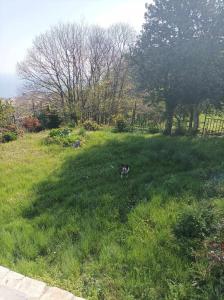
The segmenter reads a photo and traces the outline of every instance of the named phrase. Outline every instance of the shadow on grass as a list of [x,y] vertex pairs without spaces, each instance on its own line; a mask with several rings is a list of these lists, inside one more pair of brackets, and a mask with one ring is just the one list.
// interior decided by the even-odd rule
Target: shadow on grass
[[[95,281],[91,283],[92,278],[101,276],[100,270],[104,269],[105,274],[102,283],[106,278],[110,281],[101,285],[101,289],[107,287],[110,292],[98,292],[98,296],[92,299],[133,299],[126,297],[129,293],[137,299],[149,299],[143,294],[144,289],[151,289],[148,279],[153,280],[153,274],[144,277],[145,286],[134,286],[132,280],[137,280],[129,276],[129,285],[122,279],[130,271],[125,264],[125,256],[129,250],[126,245],[125,251],[117,249],[118,244],[121,249],[129,229],[125,226],[131,212],[139,205],[149,202],[154,196],[162,198],[162,203],[167,203],[171,198],[178,202],[185,201],[187,195],[199,201],[209,197],[209,192],[206,188],[208,182],[224,173],[223,157],[224,153],[224,141],[220,139],[202,139],[136,136],[127,134],[118,140],[114,134],[102,144],[99,138],[92,137],[87,146],[69,156],[59,171],[53,172],[49,178],[36,186],[36,196],[34,200],[24,213],[24,217],[37,226],[40,230],[45,231],[48,237],[48,243],[39,251],[40,255],[49,256],[49,251],[66,252],[67,257],[61,256],[62,271],[67,279],[74,271],[71,260],[76,259],[80,274],[85,274],[87,280],[83,279],[82,293],[86,296],[90,296],[92,290],[96,290],[98,285]],[[130,164],[130,174],[128,178],[121,180],[118,169],[121,163]],[[110,258],[103,258],[103,250],[108,244],[112,245],[109,251]],[[163,285],[158,295],[158,300],[165,296]],[[139,262],[139,274],[143,274],[141,262]],[[114,272],[117,259],[122,261]],[[105,266],[110,259],[110,272]],[[168,276],[172,277],[177,275],[164,275],[164,283]],[[162,272],[161,277],[157,276],[162,286]],[[50,258],[50,264],[53,264],[54,258]],[[129,291],[124,291],[127,284]],[[120,253],[111,253],[116,250]],[[113,263],[113,254],[116,259]],[[117,293],[111,297],[111,293]],[[97,261],[94,266],[93,260]],[[68,252],[71,248],[72,254]],[[218,196],[219,191],[215,191]],[[133,286],[133,291],[129,287]]]
[[[224,151],[224,141],[220,139],[205,139],[175,138],[134,136],[128,135],[121,140],[110,140],[102,145],[94,145],[85,149],[77,154],[70,155],[59,171],[54,173],[45,181],[40,184],[36,187],[36,199],[24,214],[28,217],[31,218],[40,214],[48,210],[50,214],[54,214],[58,209],[73,210],[85,215],[89,212],[90,218],[94,210],[107,208],[105,212],[109,215],[113,214],[113,209],[118,209],[121,217],[121,221],[125,221],[128,211],[132,208],[139,202],[149,200],[154,193],[165,196],[171,196],[180,197],[184,194],[188,193],[198,197],[203,197],[202,193],[205,182],[214,176],[224,173],[224,163],[223,159]],[[126,163],[130,165],[130,173],[128,178],[121,179],[119,175],[119,164]]]

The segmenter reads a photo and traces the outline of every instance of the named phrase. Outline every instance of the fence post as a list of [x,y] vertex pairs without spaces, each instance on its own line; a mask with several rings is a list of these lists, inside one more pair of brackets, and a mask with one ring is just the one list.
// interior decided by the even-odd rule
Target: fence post
[[202,137],[205,133],[205,128],[207,120],[207,116],[208,106],[206,109],[204,123],[202,133]]

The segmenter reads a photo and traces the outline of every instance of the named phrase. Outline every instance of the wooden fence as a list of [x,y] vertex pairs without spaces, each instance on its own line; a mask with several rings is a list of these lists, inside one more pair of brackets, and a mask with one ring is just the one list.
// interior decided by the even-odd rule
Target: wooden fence
[[214,118],[206,115],[205,118],[202,131],[202,135],[217,135],[219,136],[224,135],[224,120],[219,118]]

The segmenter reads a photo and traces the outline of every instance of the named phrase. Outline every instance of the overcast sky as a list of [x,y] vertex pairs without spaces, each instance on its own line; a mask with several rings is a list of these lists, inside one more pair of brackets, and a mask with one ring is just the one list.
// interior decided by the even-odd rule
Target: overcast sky
[[145,3],[148,0],[0,0],[0,73],[6,73],[11,74],[15,73],[16,62],[24,58],[27,48],[30,47],[35,36],[47,30],[52,25],[62,22],[68,22],[79,21],[83,19],[88,23],[92,23],[107,26],[115,22],[126,22],[131,24],[139,31],[144,20]]

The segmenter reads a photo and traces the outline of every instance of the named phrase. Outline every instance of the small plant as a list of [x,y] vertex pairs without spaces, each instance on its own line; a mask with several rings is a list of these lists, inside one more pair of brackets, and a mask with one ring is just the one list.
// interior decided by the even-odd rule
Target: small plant
[[79,136],[76,134],[74,134],[70,128],[62,128],[60,129],[52,129],[46,139],[47,144],[54,144],[63,145],[64,147],[68,147],[73,145],[78,140],[80,140]]
[[127,131],[127,123],[125,119],[122,115],[119,115],[114,119],[115,123],[115,130],[118,132],[123,132]]
[[92,120],[86,120],[83,124],[84,129],[90,131],[96,131],[100,129],[99,125],[94,121]]
[[41,124],[38,118],[30,116],[29,117],[25,117],[22,124],[25,129],[30,132],[37,132],[41,130]]
[[196,239],[202,240],[212,232],[214,224],[214,217],[213,212],[210,206],[208,207],[207,207],[196,210],[191,209],[187,210],[181,214],[174,228],[174,233],[177,239],[181,240]]
[[195,253],[201,249],[203,242],[210,234],[214,232],[214,216],[213,212],[210,207],[204,208],[189,208],[182,213],[179,217],[177,221],[176,225],[174,225],[173,231],[180,249],[182,255],[190,259],[194,259]]
[[82,137],[86,136],[86,132],[85,128],[81,127],[79,130],[78,135],[82,136]]
[[72,130],[69,128],[65,128],[61,129],[52,129],[49,134],[50,137],[67,137],[71,134]]
[[13,132],[5,132],[2,136],[2,142],[4,143],[12,141],[17,140],[17,133]]

